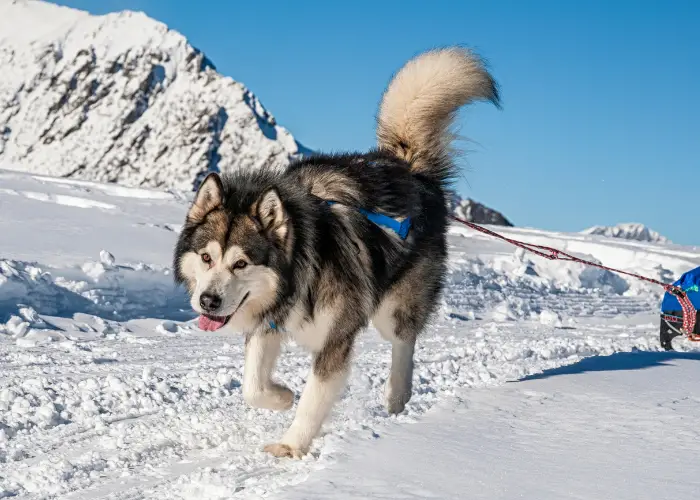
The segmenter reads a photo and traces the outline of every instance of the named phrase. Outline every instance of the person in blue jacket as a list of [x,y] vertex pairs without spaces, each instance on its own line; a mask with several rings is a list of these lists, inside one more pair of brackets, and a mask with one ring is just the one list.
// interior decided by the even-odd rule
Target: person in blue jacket
[[[682,309],[677,297],[671,293],[666,292],[661,303],[660,336],[660,342],[662,347],[666,350],[674,350],[671,343],[674,337],[684,335],[681,331],[683,323],[683,314]],[[696,310],[700,309],[700,266],[683,274],[673,285],[681,288],[687,295]],[[696,323],[693,333],[700,333],[700,318],[696,311]]]

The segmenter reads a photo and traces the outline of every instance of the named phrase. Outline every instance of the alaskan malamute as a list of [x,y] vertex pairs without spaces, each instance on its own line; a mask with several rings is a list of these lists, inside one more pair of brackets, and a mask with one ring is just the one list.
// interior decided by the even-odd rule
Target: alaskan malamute
[[392,347],[392,362],[385,389],[385,402],[389,413],[401,413],[411,396],[414,344],[437,305],[446,270],[448,213],[445,189],[454,172],[451,123],[459,107],[480,98],[498,104],[497,85],[477,56],[459,47],[427,52],[408,62],[394,77],[383,96],[377,119],[377,149],[364,154],[318,155],[293,163],[283,171],[266,170],[209,175],[202,183],[189,211],[175,251],[176,280],[187,285],[193,309],[201,314],[199,326],[208,331],[229,328],[246,334],[243,394],[250,406],[287,411],[294,403],[294,393],[272,377],[283,336],[289,336],[313,353],[312,366],[292,424],[279,442],[264,449],[277,457],[299,457],[306,453],[346,382],[354,339],[370,320]]

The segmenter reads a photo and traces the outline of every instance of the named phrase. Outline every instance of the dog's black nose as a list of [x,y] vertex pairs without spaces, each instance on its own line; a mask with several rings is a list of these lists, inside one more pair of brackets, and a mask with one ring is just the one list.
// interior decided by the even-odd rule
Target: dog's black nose
[[200,297],[200,304],[203,309],[209,312],[214,311],[220,307],[222,300],[220,296],[210,293],[202,293]]

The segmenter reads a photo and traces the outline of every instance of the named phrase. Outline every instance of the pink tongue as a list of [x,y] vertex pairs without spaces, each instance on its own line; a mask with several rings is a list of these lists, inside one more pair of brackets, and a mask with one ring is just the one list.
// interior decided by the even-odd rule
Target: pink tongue
[[226,321],[226,317],[213,317],[202,315],[199,318],[199,328],[205,331],[214,331],[219,329],[223,327]]

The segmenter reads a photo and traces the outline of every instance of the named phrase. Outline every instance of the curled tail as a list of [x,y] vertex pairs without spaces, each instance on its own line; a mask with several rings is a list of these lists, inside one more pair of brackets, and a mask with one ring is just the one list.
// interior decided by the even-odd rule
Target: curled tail
[[412,171],[428,176],[442,182],[447,182],[454,172],[451,145],[454,135],[451,131],[451,126],[457,111],[460,107],[476,100],[488,100],[499,106],[499,97],[496,83],[479,58],[468,50],[460,48],[448,48],[424,53],[409,61],[394,77],[384,94],[378,114],[377,137],[379,148],[391,152],[409,163]]

